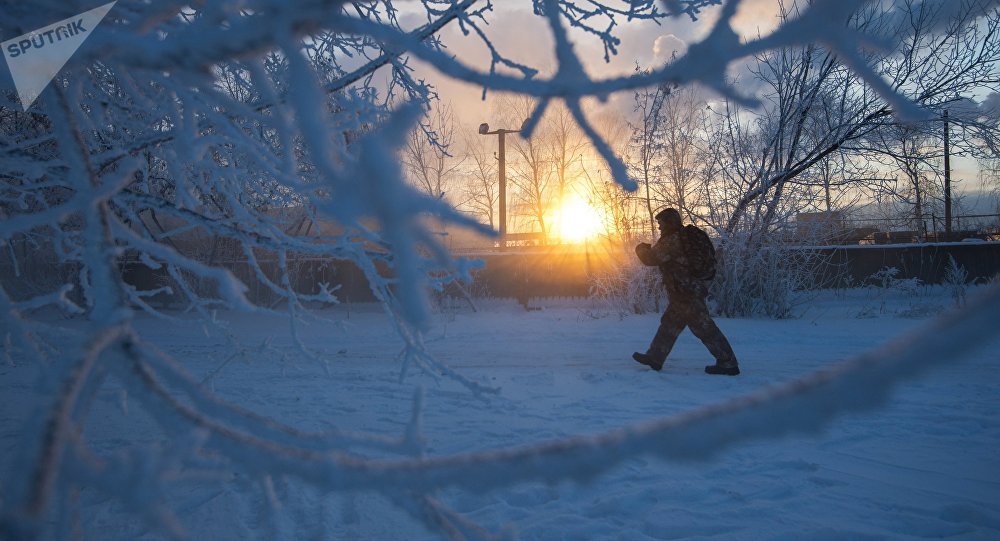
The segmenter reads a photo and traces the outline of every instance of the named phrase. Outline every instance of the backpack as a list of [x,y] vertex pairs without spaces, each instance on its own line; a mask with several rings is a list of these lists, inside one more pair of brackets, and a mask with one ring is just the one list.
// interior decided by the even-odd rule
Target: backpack
[[716,259],[714,246],[708,235],[698,227],[689,224],[682,229],[681,236],[682,249],[688,261],[688,270],[692,278],[708,281],[714,278],[716,271]]

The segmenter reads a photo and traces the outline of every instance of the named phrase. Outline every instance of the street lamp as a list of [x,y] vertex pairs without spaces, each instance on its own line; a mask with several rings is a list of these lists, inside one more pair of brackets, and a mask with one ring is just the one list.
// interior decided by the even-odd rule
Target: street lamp
[[[479,135],[498,135],[499,144],[498,157],[499,164],[498,168],[499,186],[499,223],[500,245],[501,249],[506,248],[507,221],[506,218],[506,182],[505,159],[505,136],[509,133],[518,133],[522,130],[498,129],[490,132],[488,123],[481,123],[478,130]],[[527,121],[522,124],[522,129]]]

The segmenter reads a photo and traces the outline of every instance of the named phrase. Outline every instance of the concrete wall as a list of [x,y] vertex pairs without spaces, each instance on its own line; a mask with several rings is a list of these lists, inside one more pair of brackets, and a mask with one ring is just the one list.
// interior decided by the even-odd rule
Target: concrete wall
[[1000,273],[1000,242],[880,245],[868,246],[841,246],[815,249],[831,258],[835,270],[840,270],[856,284],[862,283],[866,278],[886,267],[894,267],[900,271],[897,278],[918,278],[922,283],[935,284],[940,283],[944,277],[950,256],[967,271],[969,281],[985,281]]

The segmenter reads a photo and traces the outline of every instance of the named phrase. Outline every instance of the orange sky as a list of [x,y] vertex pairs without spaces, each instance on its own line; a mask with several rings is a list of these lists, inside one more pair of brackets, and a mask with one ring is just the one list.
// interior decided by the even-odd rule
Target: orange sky
[[[601,78],[632,72],[638,62],[642,67],[656,66],[667,61],[673,51],[683,52],[687,43],[699,41],[707,34],[718,15],[718,7],[703,12],[698,21],[692,22],[687,16],[664,21],[659,25],[646,21],[624,23],[617,34],[622,41],[618,54],[605,63],[603,48],[598,40],[581,32],[572,33],[577,52],[585,62],[585,67],[593,77]],[[483,27],[498,49],[514,60],[537,69],[543,74],[551,71],[555,64],[552,43],[545,20],[532,14],[528,0],[497,0],[488,26]],[[443,102],[451,104],[463,128],[490,121],[489,105],[481,100],[482,91],[480,87],[453,80],[418,62],[413,61],[419,77],[424,78],[436,87]],[[733,23],[735,30],[747,39],[769,33],[777,23],[778,2],[774,0],[743,0]],[[465,63],[486,70],[490,55],[477,36],[463,36],[457,24],[452,23],[440,34],[450,51]],[[953,179],[961,181],[958,191],[973,191],[979,188],[977,164],[972,160],[956,156],[952,161]],[[403,25],[408,27],[423,24],[426,20],[415,15],[414,10],[423,10],[418,1],[399,3]],[[629,115],[633,107],[632,92],[622,92],[610,97],[608,106],[624,115]]]
[[[664,64],[674,51],[683,52],[688,42],[701,39],[716,19],[718,8],[705,11],[699,22],[693,22],[687,17],[666,20],[660,25],[647,21],[624,23],[617,33],[622,41],[618,54],[605,63],[603,47],[597,39],[579,31],[572,34],[578,52],[593,77],[608,77],[632,72],[638,62],[643,68]],[[543,75],[555,66],[552,43],[545,20],[530,13],[530,1],[500,0],[490,18],[490,25],[482,27],[498,49],[516,61],[538,69]],[[481,88],[444,77],[425,65],[415,63],[419,74],[437,87],[442,98],[452,104],[460,118],[488,120],[486,106],[481,99]],[[774,26],[777,3],[773,0],[744,0],[733,24],[737,30],[748,37],[759,33],[766,33]],[[489,52],[476,36],[463,36],[458,25],[453,23],[442,32],[441,36],[452,52],[465,63],[485,69],[489,61]],[[416,2],[405,2],[401,19],[405,25],[417,26],[425,21],[408,10],[421,8]],[[624,112],[632,109],[632,93],[624,92],[611,97],[612,105]]]

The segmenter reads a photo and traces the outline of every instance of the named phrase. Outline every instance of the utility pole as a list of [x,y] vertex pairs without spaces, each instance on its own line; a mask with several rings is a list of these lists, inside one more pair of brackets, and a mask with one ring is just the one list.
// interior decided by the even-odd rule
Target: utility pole
[[506,206],[506,181],[505,158],[505,136],[509,133],[518,133],[522,130],[498,129],[490,132],[488,123],[481,123],[477,132],[481,135],[498,135],[498,142],[499,146],[498,151],[499,203],[499,224],[500,246],[501,250],[506,249],[507,231]]
[[952,209],[951,186],[950,152],[949,129],[949,114],[947,108],[943,113],[943,119],[944,135],[943,139],[944,145],[944,195],[945,215],[944,219],[945,223],[945,240],[950,242],[952,234]]

